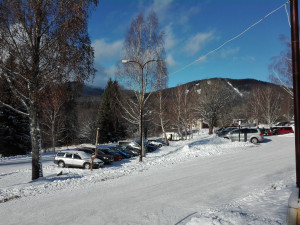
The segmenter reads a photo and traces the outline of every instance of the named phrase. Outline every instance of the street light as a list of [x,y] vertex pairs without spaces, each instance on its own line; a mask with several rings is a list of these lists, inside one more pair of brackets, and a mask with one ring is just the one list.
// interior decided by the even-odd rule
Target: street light
[[123,58],[122,63],[125,64],[130,63],[134,63],[138,64],[141,70],[141,76],[142,90],[140,98],[141,102],[140,100],[140,139],[141,151],[139,160],[141,163],[144,151],[143,136],[143,111],[144,103],[142,97],[144,93],[144,82],[143,77],[144,79],[143,70],[145,66],[145,65],[151,62],[157,62],[161,60],[150,60],[142,64],[140,62],[133,60],[124,60]]

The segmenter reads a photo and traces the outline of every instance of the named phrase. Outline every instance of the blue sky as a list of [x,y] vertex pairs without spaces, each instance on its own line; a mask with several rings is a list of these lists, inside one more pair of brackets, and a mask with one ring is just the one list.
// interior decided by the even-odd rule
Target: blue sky
[[[207,53],[215,49],[261,19],[269,13],[284,4],[287,0],[176,0],[100,0],[97,9],[93,11],[89,23],[89,32],[95,51],[95,67],[99,70],[92,84],[93,86],[104,87],[110,77],[114,79],[116,63],[121,59],[121,52],[126,32],[132,20],[141,12],[147,15],[150,10],[154,10],[157,14],[160,23],[160,27],[165,33],[165,40],[166,58],[169,75],[169,87],[173,87],[179,84],[183,84],[191,81],[217,77],[237,79],[251,78],[268,82],[269,72],[268,67],[271,63],[271,57],[279,55],[281,51],[285,49],[285,45],[279,40],[280,34],[290,38],[290,28],[284,6],[241,36],[237,38],[212,54],[204,57]],[[200,58],[200,61],[182,70],[185,66]],[[288,13],[291,5],[287,4]]]

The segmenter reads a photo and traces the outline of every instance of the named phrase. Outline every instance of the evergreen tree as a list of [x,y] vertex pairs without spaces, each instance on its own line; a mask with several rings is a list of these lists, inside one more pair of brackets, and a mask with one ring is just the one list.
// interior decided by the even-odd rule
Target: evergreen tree
[[120,96],[119,91],[119,87],[117,81],[113,81],[109,79],[104,93],[104,97],[100,108],[98,124],[99,124],[99,143],[104,143],[113,142],[125,137],[125,129],[123,125],[122,126],[122,121],[120,113],[120,107],[118,103],[118,100]]
[[119,105],[119,101],[121,101],[121,97],[119,85],[117,81],[115,81],[117,80],[113,81],[112,85],[111,94],[112,92],[114,96],[111,103],[112,105],[112,109],[114,113],[114,121],[113,119],[114,125],[115,134],[116,136],[116,140],[124,139],[126,136],[126,129],[124,124],[126,123],[126,122],[122,115],[122,108],[120,104]]

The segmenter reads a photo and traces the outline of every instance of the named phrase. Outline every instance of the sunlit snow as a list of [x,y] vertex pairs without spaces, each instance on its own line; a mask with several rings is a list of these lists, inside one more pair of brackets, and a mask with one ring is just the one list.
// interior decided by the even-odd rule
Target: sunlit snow
[[[183,141],[171,142],[170,146],[166,146],[147,154],[142,163],[138,162],[137,157],[123,160],[93,171],[73,168],[60,168],[53,163],[54,153],[44,153],[42,157],[43,163],[44,177],[31,182],[31,155],[4,158],[0,158],[0,215],[2,224],[186,224],[190,225],[201,224],[225,225],[248,224],[285,224],[286,211],[289,197],[295,185],[294,144],[294,134],[288,135],[266,137],[264,142],[257,145],[241,142],[233,142],[203,133],[194,134],[192,139]],[[67,149],[76,149],[75,145]],[[62,176],[56,175],[62,171]]]

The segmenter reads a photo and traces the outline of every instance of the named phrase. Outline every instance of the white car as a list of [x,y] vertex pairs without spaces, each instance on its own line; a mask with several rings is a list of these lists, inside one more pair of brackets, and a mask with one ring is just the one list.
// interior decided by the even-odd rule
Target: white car
[[[91,155],[88,154],[84,152],[72,151],[66,151],[62,152],[59,152],[55,155],[54,162],[56,164],[60,167],[78,167],[86,169],[90,169],[91,161]],[[105,163],[101,160],[97,158],[95,158],[93,162],[93,168],[98,168],[104,164]]]
[[264,137],[263,134],[259,128],[241,128],[240,130],[238,129],[231,131],[223,136],[224,138],[229,139],[233,141],[239,141],[239,138],[241,142],[245,141],[250,141],[250,142],[255,144],[259,142],[263,142],[264,141]]
[[168,144],[161,139],[148,139],[147,142],[148,144],[153,145],[157,147],[167,146]]

